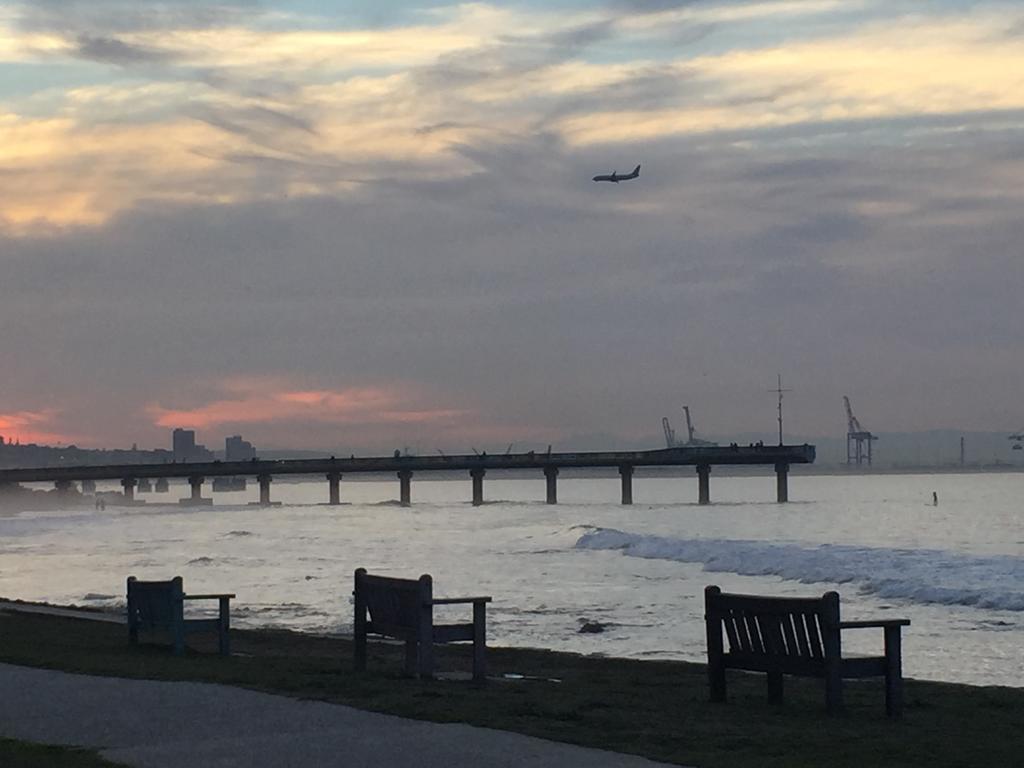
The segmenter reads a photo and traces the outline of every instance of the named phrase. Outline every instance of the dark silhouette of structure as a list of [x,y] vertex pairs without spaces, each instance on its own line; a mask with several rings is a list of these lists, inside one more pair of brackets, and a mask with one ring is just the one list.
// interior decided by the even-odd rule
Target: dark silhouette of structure
[[843,399],[848,421],[847,446],[847,465],[854,463],[859,466],[866,462],[869,467],[872,463],[872,442],[879,439],[869,431],[863,429],[853,413],[849,398],[845,395]]
[[414,472],[447,471],[468,471],[472,479],[472,501],[475,506],[483,504],[484,476],[490,470],[542,469],[546,482],[546,501],[551,504],[557,503],[557,479],[560,469],[601,467],[617,469],[621,479],[622,504],[632,504],[632,478],[636,467],[694,466],[698,476],[699,504],[710,504],[710,474],[713,465],[774,465],[778,502],[788,501],[788,474],[790,465],[812,463],[815,459],[815,447],[811,445],[767,446],[760,444],[747,447],[696,446],[644,451],[619,451],[560,453],[554,452],[492,455],[397,456],[275,460],[185,462],[96,466],[60,466],[0,470],[0,485],[36,482],[52,482],[63,488],[75,481],[120,479],[125,503],[134,504],[135,489],[141,479],[187,478],[191,489],[191,498],[182,501],[187,504],[210,504],[211,500],[202,498],[202,486],[207,478],[242,476],[257,477],[260,491],[259,505],[271,505],[270,493],[272,477],[286,475],[322,475],[328,480],[330,504],[340,504],[339,484],[343,474],[395,473],[400,481],[400,504],[411,505],[411,482]]
[[622,181],[630,180],[638,178],[640,174],[640,170],[641,166],[638,164],[630,174],[618,175],[616,171],[614,171],[610,174],[593,176],[593,181],[598,182],[605,182],[618,183]]
[[225,461],[247,461],[256,458],[256,450],[252,443],[242,439],[240,435],[227,437],[225,441]]
[[682,447],[717,446],[717,443],[699,438],[695,436],[696,430],[692,423],[689,406],[684,404],[683,409],[685,416],[688,436],[686,442],[679,442],[676,438],[676,434],[667,417],[663,417],[662,423],[668,449],[669,448]]
[[213,453],[204,446],[195,442],[195,431],[177,428],[172,433],[172,448],[173,460],[179,462],[202,461],[209,461],[213,459]]

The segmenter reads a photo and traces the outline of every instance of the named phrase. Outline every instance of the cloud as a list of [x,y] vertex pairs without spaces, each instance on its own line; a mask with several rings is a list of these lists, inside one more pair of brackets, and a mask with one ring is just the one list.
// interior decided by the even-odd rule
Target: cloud
[[118,65],[127,66],[138,64],[161,63],[171,59],[172,55],[166,52],[137,45],[127,43],[114,37],[79,35],[76,41],[76,46],[69,55],[85,59]]
[[199,29],[213,29],[241,23],[263,15],[260,0],[223,0],[211,3],[204,0],[22,0],[14,5],[19,28],[29,32],[47,32],[96,34],[103,33],[114,34],[186,28]]
[[[119,436],[121,444],[164,444],[166,425],[188,421],[213,434],[230,427],[263,444],[390,450],[407,442],[450,449],[524,441],[547,444],[595,429],[634,439],[652,432],[676,400],[681,376],[710,431],[743,428],[760,414],[753,395],[778,368],[798,382],[834,371],[854,384],[907,391],[905,378],[940,376],[943,364],[974,373],[962,389],[966,401],[1007,402],[1021,338],[1013,294],[1024,279],[1013,257],[1018,237],[1020,142],[1002,135],[957,134],[906,146],[784,145],[751,149],[728,138],[706,144],[665,139],[618,153],[572,151],[554,135],[480,138],[457,149],[477,170],[461,177],[395,178],[343,197],[325,195],[216,205],[150,206],[119,214],[101,226],[4,241],[5,277],[0,295],[9,323],[0,356],[25,362],[6,371],[9,402],[29,411],[59,404],[74,416],[68,431]],[[642,184],[615,188],[589,184],[594,169],[635,156],[646,161]],[[829,424],[829,385],[801,388],[800,409]],[[903,423],[919,414],[892,398],[878,418]],[[217,383],[238,377],[258,384],[232,391]]]
[[[134,62],[165,67],[168,81],[126,80],[68,89],[58,111],[0,115],[0,165],[14,180],[0,195],[0,221],[17,231],[105,221],[116,212],[151,201],[220,203],[299,195],[349,195],[354,184],[388,183],[391,178],[459,177],[474,172],[460,147],[532,133],[557,136],[563,148],[654,142],[665,136],[706,137],[716,132],[746,133],[761,142],[775,141],[781,129],[802,129],[807,137],[845,130],[858,121],[869,127],[900,119],[912,120],[900,132],[955,113],[975,123],[1024,108],[1024,90],[1012,79],[1023,52],[1014,40],[992,43],[987,34],[1002,27],[997,14],[916,19],[895,31],[887,23],[825,29],[828,36],[726,50],[674,51],[672,59],[653,62],[636,57],[636,47],[671,24],[713,23],[686,16],[642,28],[606,12],[580,16],[551,10],[532,17],[516,11],[476,5],[438,11],[409,26],[356,30],[246,27],[238,19],[214,30],[200,25],[156,31],[143,26],[117,35],[78,32],[63,55],[87,55],[124,65]],[[701,4],[693,9],[710,12],[823,11],[822,3]],[[587,56],[597,43],[616,45],[612,61]]]
[[74,442],[74,437],[60,432],[55,429],[59,414],[54,408],[38,411],[20,411],[4,413],[0,413],[0,434],[7,443],[29,443],[57,445],[66,445]]
[[237,380],[226,382],[230,396],[187,409],[168,409],[157,403],[150,404],[145,408],[155,425],[168,428],[181,427],[208,429],[227,425],[238,428],[271,422],[359,425],[404,424],[451,421],[465,417],[468,413],[455,409],[409,407],[415,399],[407,392],[403,393],[392,387],[361,387],[332,390],[327,389],[307,390],[282,387],[280,381]]

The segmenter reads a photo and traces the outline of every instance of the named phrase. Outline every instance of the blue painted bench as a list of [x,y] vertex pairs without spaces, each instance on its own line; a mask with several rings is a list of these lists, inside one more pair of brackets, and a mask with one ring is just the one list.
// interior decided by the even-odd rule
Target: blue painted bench
[[[829,591],[819,598],[785,598],[723,593],[718,586],[708,586],[705,590],[708,667],[711,700],[720,702],[726,699],[726,668],[767,673],[769,701],[781,703],[783,695],[783,674],[824,679],[826,706],[830,713],[840,712],[843,706],[842,679],[885,677],[886,714],[892,718],[901,718],[903,698],[901,658],[901,629],[911,623],[906,618],[871,621],[840,621],[839,593]],[[842,629],[881,628],[884,632],[884,656],[843,657],[841,642]],[[729,651],[724,649],[723,630],[728,639]]]
[[[204,594],[192,595],[184,593],[182,578],[178,576],[168,581],[140,581],[133,577],[127,578],[127,620],[130,644],[138,644],[140,632],[157,632],[169,635],[176,655],[184,654],[186,635],[198,633],[213,632],[218,633],[219,651],[222,655],[230,655],[229,631],[230,627],[230,600],[235,594]],[[219,611],[217,618],[184,618],[184,602],[194,600],[219,600]]]
[[[492,597],[433,598],[431,575],[422,575],[418,580],[369,575],[363,567],[355,570],[354,589],[354,661],[356,670],[366,670],[367,634],[373,634],[405,641],[406,657],[405,670],[407,674],[427,679],[433,676],[433,644],[473,641],[473,680],[482,683],[486,678],[486,605]],[[473,604],[473,623],[439,625],[434,623],[433,607],[456,604]]]

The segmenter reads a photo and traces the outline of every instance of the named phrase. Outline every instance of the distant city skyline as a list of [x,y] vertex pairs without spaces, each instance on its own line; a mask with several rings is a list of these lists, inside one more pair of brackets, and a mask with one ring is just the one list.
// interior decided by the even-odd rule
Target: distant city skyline
[[[787,385],[786,433],[842,436],[848,394],[864,427],[878,433],[947,429],[1011,433],[1024,428],[1024,323],[1022,319],[1024,222],[1024,10],[1019,3],[972,0],[609,0],[455,4],[436,0],[371,4],[230,0],[11,0],[0,11],[0,301],[1,435],[26,443],[163,446],[171,428],[191,429],[212,446],[231,434],[274,449],[343,446],[385,452],[405,445],[455,451],[486,445],[645,441],[688,403],[705,435],[774,434],[776,374]],[[643,174],[627,184],[594,184],[593,175],[637,167]]]

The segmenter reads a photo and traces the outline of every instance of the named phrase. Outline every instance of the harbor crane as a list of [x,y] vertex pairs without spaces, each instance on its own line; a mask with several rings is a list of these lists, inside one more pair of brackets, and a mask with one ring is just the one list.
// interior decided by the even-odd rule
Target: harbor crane
[[668,417],[662,417],[662,423],[667,446],[668,448],[672,448],[676,447],[675,432],[670,423]]
[[684,405],[683,408],[686,420],[687,432],[687,438],[686,442],[677,442],[675,430],[672,427],[667,417],[663,417],[662,422],[667,448],[682,447],[716,446],[717,443],[699,438],[695,436],[696,431],[692,423],[689,406]]
[[848,422],[847,443],[847,465],[854,463],[859,466],[866,462],[869,467],[872,463],[872,442],[879,439],[869,431],[862,428],[858,420],[853,413],[849,398],[844,395],[843,399]]

